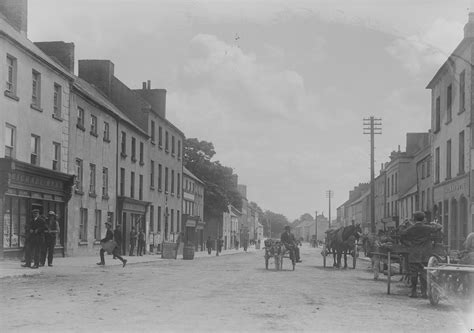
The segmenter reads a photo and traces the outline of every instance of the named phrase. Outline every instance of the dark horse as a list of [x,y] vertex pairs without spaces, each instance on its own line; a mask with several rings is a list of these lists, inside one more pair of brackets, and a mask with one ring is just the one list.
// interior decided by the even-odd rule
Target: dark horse
[[334,267],[340,268],[342,255],[344,254],[344,268],[347,268],[347,254],[354,250],[355,243],[359,238],[362,233],[361,229],[360,224],[344,227],[334,230],[330,230],[326,232],[326,239],[327,249],[333,253],[334,263]]

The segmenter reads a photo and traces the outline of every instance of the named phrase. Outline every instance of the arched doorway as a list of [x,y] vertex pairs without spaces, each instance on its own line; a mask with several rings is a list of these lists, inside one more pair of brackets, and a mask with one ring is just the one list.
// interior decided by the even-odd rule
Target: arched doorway
[[463,196],[462,195],[459,201],[459,213],[458,230],[459,234],[458,241],[459,242],[458,247],[461,248],[463,242],[466,238],[468,233],[468,210],[467,212],[468,204],[467,199]]
[[449,223],[450,227],[449,239],[450,241],[449,245],[452,250],[457,249],[458,249],[458,204],[457,200],[453,198],[451,201],[451,205],[450,209],[451,209],[450,219]]

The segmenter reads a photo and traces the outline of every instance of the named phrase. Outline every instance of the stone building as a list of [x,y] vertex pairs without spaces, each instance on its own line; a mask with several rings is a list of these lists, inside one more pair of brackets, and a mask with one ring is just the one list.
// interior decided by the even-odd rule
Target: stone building
[[68,152],[69,143],[68,132],[70,120],[69,97],[70,87],[73,81],[73,75],[45,53],[27,38],[27,0],[5,0],[0,3],[0,58],[3,59],[0,71],[3,93],[0,99],[0,136],[2,140],[0,146],[0,231],[2,235],[0,243],[0,258],[21,256],[24,243],[25,224],[31,217],[32,207],[39,207],[42,215],[51,210],[57,213],[60,229],[56,250],[63,254],[67,238],[66,232],[67,204],[71,196],[73,176],[67,174]]
[[473,79],[472,64],[474,57],[474,13],[471,12],[464,28],[464,37],[453,52],[439,69],[427,86],[431,91],[431,128],[433,135],[431,155],[433,160],[433,199],[434,203],[433,212],[436,219],[442,224],[448,247],[452,249],[459,249],[467,234],[474,230],[474,218],[472,214],[474,205],[472,192],[474,189],[472,175],[472,169],[473,133],[471,124],[473,120],[472,103]]
[[185,167],[183,167],[183,179],[182,189],[183,193],[182,220],[183,225],[182,229],[185,233],[185,242],[194,244],[196,251],[203,251],[205,248],[205,241],[203,231],[205,225],[203,213],[204,205],[204,183],[197,177],[193,174]]

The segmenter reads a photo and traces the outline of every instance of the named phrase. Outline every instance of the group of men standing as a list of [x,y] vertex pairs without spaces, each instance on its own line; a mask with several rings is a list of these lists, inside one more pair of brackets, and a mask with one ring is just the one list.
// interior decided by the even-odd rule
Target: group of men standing
[[24,248],[25,252],[25,263],[21,266],[36,269],[45,265],[47,257],[49,267],[53,266],[53,259],[54,249],[56,242],[56,237],[59,232],[59,224],[56,218],[56,213],[53,211],[49,211],[46,218],[40,214],[40,209],[35,207],[32,211],[33,217],[25,226],[25,244]]

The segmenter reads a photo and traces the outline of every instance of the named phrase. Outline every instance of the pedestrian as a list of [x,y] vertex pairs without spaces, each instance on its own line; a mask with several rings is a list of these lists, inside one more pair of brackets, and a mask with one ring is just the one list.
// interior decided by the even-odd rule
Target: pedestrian
[[235,246],[236,250],[239,250],[239,241],[237,238],[235,241]]
[[130,232],[130,243],[129,256],[134,256],[134,253],[137,241],[138,235],[136,230],[133,226]]
[[145,250],[145,234],[142,228],[141,228],[139,233],[138,236],[138,242],[137,255],[140,256],[141,256],[146,253]]
[[112,225],[109,221],[105,223],[107,229],[105,238],[103,238],[100,242],[102,247],[100,250],[100,260],[102,260],[96,264],[99,265],[105,265],[105,261],[104,254],[106,251],[113,254],[115,258],[118,258],[122,263],[124,268],[128,260],[122,258],[118,252],[118,248],[116,243],[114,240],[114,234],[112,230]]
[[211,254],[212,250],[212,241],[210,236],[208,236],[208,238],[206,242],[206,247],[209,255]]
[[[118,225],[117,223],[116,228],[113,233],[113,236],[114,240],[117,244],[117,249],[116,253],[121,254],[122,244],[122,236],[121,227],[119,223]],[[114,254],[113,259],[116,259],[116,255],[115,256]]]
[[[33,217],[28,226],[28,237],[27,241],[28,245],[26,248],[25,259],[25,263],[22,267],[38,268],[40,263],[40,258],[43,244],[44,240],[44,232],[46,228],[46,223],[44,217],[40,216],[40,212],[39,208],[34,208],[32,211]],[[32,267],[31,265],[32,258],[34,260],[34,264]]]
[[47,257],[49,267],[53,267],[53,260],[54,250],[56,243],[56,238],[59,233],[59,224],[56,218],[56,213],[53,211],[49,211],[48,216],[46,222],[46,226],[44,238],[43,248],[41,256],[41,261],[40,266],[44,266],[46,262]]
[[176,242],[176,246],[175,250],[176,252],[175,259],[177,259],[178,255],[183,253],[184,243],[184,233],[182,232],[181,231],[178,235]]
[[378,235],[374,234],[370,234],[366,236],[366,249],[367,253],[366,256],[368,256],[371,260],[371,265],[374,276],[373,277],[374,280],[378,280],[380,271],[380,255],[378,254],[380,251],[380,245],[381,247],[380,239],[381,233],[380,231]]

